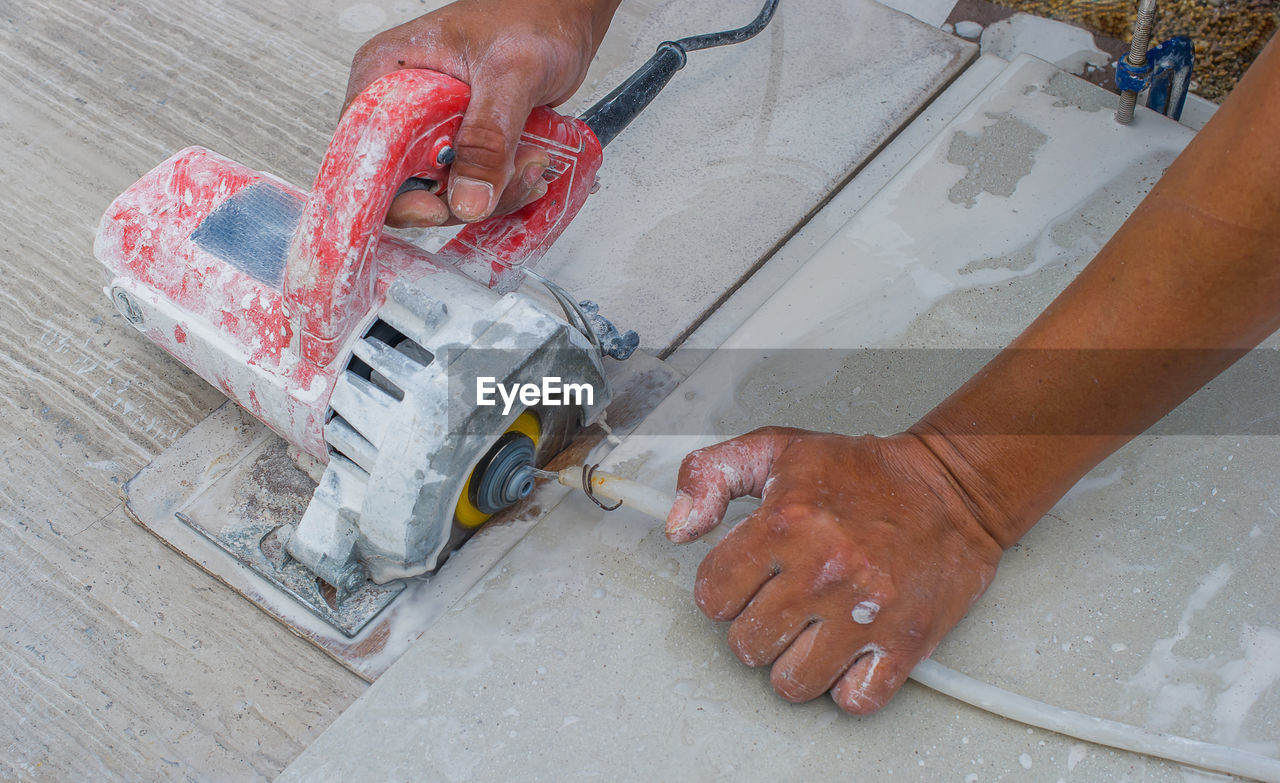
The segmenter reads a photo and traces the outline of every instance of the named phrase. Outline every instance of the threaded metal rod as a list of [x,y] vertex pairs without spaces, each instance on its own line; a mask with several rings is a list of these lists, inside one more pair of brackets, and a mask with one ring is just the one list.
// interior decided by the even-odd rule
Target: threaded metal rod
[[[1131,42],[1130,50],[1126,58],[1129,65],[1139,68],[1145,65],[1156,11],[1156,0],[1141,0]],[[1125,90],[1120,93],[1119,101],[1114,120],[1121,124],[1128,124],[1132,121],[1138,93],[1131,90]]]

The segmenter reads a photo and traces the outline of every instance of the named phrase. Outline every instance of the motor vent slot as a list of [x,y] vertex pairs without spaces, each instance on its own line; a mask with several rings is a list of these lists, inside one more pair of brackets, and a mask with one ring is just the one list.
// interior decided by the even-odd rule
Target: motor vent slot
[[378,449],[345,419],[340,415],[335,415],[326,425],[324,431],[325,440],[331,450],[341,454],[368,473],[372,473],[376,464]]
[[367,380],[399,401],[404,399],[404,389],[411,374],[434,362],[434,354],[402,333],[386,321],[378,320],[373,325],[364,338],[353,347],[353,355],[348,365],[348,372]]
[[379,444],[399,419],[398,406],[404,399],[404,390],[415,373],[434,362],[433,354],[386,322],[379,319],[355,345],[345,373],[334,388],[323,434],[331,452],[340,454],[367,472],[373,472]]

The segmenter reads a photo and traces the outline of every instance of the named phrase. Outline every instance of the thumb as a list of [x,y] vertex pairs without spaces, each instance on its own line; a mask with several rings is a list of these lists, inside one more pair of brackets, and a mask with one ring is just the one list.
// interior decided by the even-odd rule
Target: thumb
[[448,202],[453,215],[465,222],[476,222],[492,215],[512,175],[514,155],[521,132],[534,105],[534,101],[528,81],[520,79],[519,75],[494,78],[476,73],[472,79],[471,98],[455,140],[455,159],[451,169]]
[[731,500],[745,496],[760,497],[763,493],[775,460],[785,449],[796,431],[782,428],[768,427],[690,453],[683,461],[678,475],[676,499],[666,521],[666,536],[674,543],[685,543],[697,539],[719,524]]

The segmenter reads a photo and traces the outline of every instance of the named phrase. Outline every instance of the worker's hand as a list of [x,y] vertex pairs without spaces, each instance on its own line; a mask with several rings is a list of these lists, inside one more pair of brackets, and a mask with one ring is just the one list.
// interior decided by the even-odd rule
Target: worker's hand
[[698,569],[694,593],[701,610],[716,621],[732,621],[727,640],[740,660],[751,667],[772,664],[772,685],[787,701],[808,701],[829,690],[840,707],[855,714],[872,713],[888,702],[918,662],[927,657],[990,583],[1003,549],[976,518],[953,480],[925,445],[913,435],[852,437],[769,427],[687,455],[680,470],[677,497],[667,521],[667,536],[677,544],[694,540],[718,525],[730,499],[747,495],[762,497],[762,505],[710,551]]
[[377,35],[361,47],[353,59],[344,107],[377,78],[401,68],[435,69],[471,85],[471,99],[456,140],[447,202],[424,191],[413,191],[396,198],[386,220],[392,226],[431,226],[482,220],[491,215],[513,211],[546,193],[542,173],[551,162],[545,151],[529,146],[517,148],[518,138],[531,110],[538,105],[557,105],[568,99],[580,85],[619,0],[462,0]]

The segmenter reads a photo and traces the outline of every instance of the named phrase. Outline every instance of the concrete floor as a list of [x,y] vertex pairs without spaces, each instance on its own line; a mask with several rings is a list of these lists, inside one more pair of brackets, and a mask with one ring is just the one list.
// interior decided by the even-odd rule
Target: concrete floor
[[336,26],[337,6],[255,2],[129,3],[58,2],[0,4],[0,217],[3,221],[0,339],[0,552],[0,777],[7,780],[248,779],[271,777],[364,689],[363,683],[193,569],[124,517],[118,486],[221,402],[220,395],[134,335],[106,302],[91,244],[97,221],[110,199],[171,152],[193,142],[235,153],[243,162],[303,182],[313,170],[342,93],[347,57],[364,36]]

